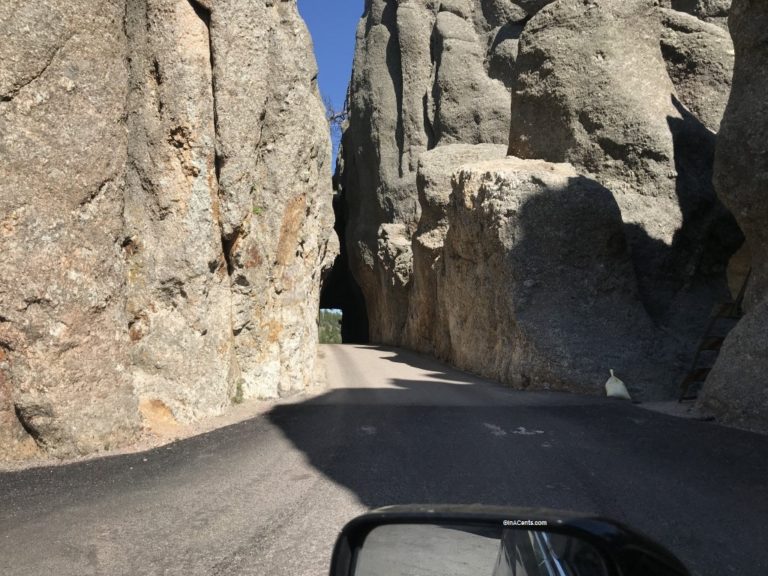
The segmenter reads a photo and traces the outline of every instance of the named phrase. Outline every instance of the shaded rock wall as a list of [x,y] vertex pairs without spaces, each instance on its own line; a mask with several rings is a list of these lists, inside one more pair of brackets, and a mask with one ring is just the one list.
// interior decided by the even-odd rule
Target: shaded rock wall
[[336,253],[331,237],[330,145],[309,36],[292,1],[273,2],[158,0],[88,3],[14,1],[0,16],[4,42],[0,48],[0,341],[0,457],[25,457],[41,450],[65,457],[124,445],[159,420],[184,422],[219,413],[239,397],[271,397],[304,389],[314,376],[319,275]]
[[[685,331],[695,317],[707,318],[714,293],[724,294],[723,270],[740,240],[734,224],[720,206],[710,182],[715,138],[692,109],[704,110],[709,123],[716,128],[728,91],[732,58],[720,28],[697,25],[705,31],[694,38],[664,24],[675,22],[691,25],[695,17],[658,10],[651,1],[603,1],[594,6],[565,0],[547,6],[530,21],[523,34],[517,63],[518,73],[513,96],[510,153],[526,158],[542,158],[554,162],[569,162],[593,175],[616,195],[626,225],[644,304],[656,321],[679,324],[672,329]],[[678,313],[680,291],[695,309],[678,322],[667,315]],[[702,84],[719,97],[698,98]],[[734,238],[724,243],[710,238],[724,233]],[[686,76],[677,67],[682,60],[686,69],[699,70]],[[678,51],[659,49],[674,44]],[[709,53],[720,57],[710,62]]]
[[768,307],[768,152],[765,144],[768,127],[768,108],[765,97],[768,85],[768,5],[752,0],[734,0],[729,23],[736,51],[733,88],[723,120],[717,148],[715,172],[715,184],[719,195],[734,214],[744,232],[751,257],[751,271],[744,305],[747,314],[727,339],[717,363],[709,377],[700,401],[702,405],[729,423],[744,427],[768,431]]
[[510,153],[527,158],[542,158],[554,162],[568,162],[591,174],[614,194],[622,213],[643,305],[659,330],[652,362],[668,366],[662,382],[670,396],[685,374],[714,304],[729,299],[725,272],[730,257],[743,241],[738,227],[717,199],[711,181],[717,127],[729,90],[733,61],[732,48],[722,30],[684,13],[655,7],[654,2],[643,0],[621,1],[603,0],[593,6],[569,0],[548,5],[529,22],[522,36],[513,95]]
[[571,165],[512,158],[465,165],[457,172],[448,212],[449,227],[445,241],[445,275],[441,278],[440,301],[452,304],[445,307],[453,361],[459,366],[522,387],[600,392],[609,368],[631,376],[632,387],[650,394],[659,386],[651,374],[656,366],[649,362],[653,344],[653,327],[637,297],[637,287],[626,244],[620,210],[611,192],[592,179],[579,175]]
[[[597,378],[604,383],[609,368],[628,367],[626,378],[645,397],[671,397],[689,364],[713,305],[729,297],[726,275],[727,262],[743,240],[736,223],[716,197],[711,182],[716,134],[730,88],[734,52],[726,32],[696,7],[643,0],[476,2],[455,0],[435,2],[389,2],[369,1],[358,31],[358,46],[349,99],[351,120],[345,135],[340,179],[349,214],[347,242],[352,270],[366,295],[373,341],[407,345],[513,384],[595,391]],[[495,241],[496,215],[480,209],[469,215],[446,207],[461,205],[449,196],[465,194],[460,176],[479,160],[500,157],[500,152],[477,144],[505,145],[510,155],[525,159],[570,164],[575,175],[600,185],[620,209],[621,235],[611,240],[613,246],[626,246],[630,267],[594,254],[580,302],[594,312],[594,327],[574,317],[555,327],[547,318],[568,317],[570,303],[556,297],[552,285],[568,277],[568,267],[552,254],[550,277],[527,287],[516,275],[530,275],[523,261],[511,259],[517,242]],[[520,329],[521,308],[499,305],[504,292],[514,301],[526,290],[548,304],[538,328]],[[592,343],[601,323],[624,344],[617,347],[591,346],[592,366],[565,351],[579,336]],[[509,165],[492,176],[511,197],[526,190],[529,167],[516,164],[519,174]],[[600,262],[618,267],[609,290],[590,292],[601,283]],[[546,344],[525,348],[525,339],[546,332],[545,325],[553,330]],[[620,363],[614,351],[622,348],[640,353]],[[470,338],[462,335],[474,315],[481,318]],[[528,225],[510,208],[507,216],[523,229]],[[567,212],[553,211],[552,220],[570,223]],[[509,102],[510,117],[497,113],[501,102]],[[445,240],[463,229],[470,231],[448,245]],[[404,28],[416,12],[420,28]],[[427,60],[425,31],[430,30],[430,52]],[[449,321],[461,309],[465,320]]]

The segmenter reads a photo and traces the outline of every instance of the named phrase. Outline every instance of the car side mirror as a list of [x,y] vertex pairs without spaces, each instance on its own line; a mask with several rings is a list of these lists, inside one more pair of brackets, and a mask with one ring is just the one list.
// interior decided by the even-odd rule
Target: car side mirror
[[615,522],[571,513],[513,508],[408,506],[383,508],[352,520],[343,530],[337,541],[332,560],[330,576],[689,576],[688,571],[670,552],[647,538]]

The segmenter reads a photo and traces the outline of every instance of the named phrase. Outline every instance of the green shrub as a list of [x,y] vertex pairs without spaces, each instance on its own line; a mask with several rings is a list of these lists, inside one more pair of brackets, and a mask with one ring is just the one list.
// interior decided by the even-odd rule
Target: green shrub
[[244,381],[245,380],[241,379],[237,381],[235,393],[232,399],[232,404],[241,404],[244,399],[244,393],[243,389]]
[[342,343],[341,330],[341,324],[342,316],[341,311],[321,309],[319,314],[318,327],[319,342],[323,344],[338,344]]

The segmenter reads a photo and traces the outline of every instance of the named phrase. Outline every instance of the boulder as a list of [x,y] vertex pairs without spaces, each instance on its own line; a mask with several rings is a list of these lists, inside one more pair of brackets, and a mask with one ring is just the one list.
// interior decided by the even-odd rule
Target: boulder
[[434,82],[432,92],[433,115],[431,119],[435,139],[442,144],[459,143],[477,144],[482,143],[505,144],[507,140],[506,131],[509,124],[509,92],[502,83],[489,77],[484,65],[486,51],[471,22],[444,10],[437,15],[434,33],[436,59],[434,65]]
[[727,28],[727,20],[732,0],[662,0],[662,5],[678,11],[685,12],[695,16],[700,19],[716,24],[722,28]]
[[[478,3],[474,1],[474,18],[481,30],[492,30],[511,22],[521,22],[527,18],[529,13],[520,0],[482,0]],[[450,3],[443,0],[441,10],[445,10],[446,5]]]
[[[710,182],[716,136],[701,119],[714,126],[727,91],[728,43],[723,41],[719,31],[690,17],[660,11],[652,0],[603,0],[587,3],[576,0],[560,0],[542,9],[529,21],[521,37],[513,92],[510,155],[572,163],[581,172],[590,173],[614,195],[621,210],[644,305],[655,322],[663,326],[670,339],[666,347],[670,383],[681,376],[704,329],[713,305],[728,298],[726,271],[729,258],[742,241],[734,222],[717,198]],[[662,48],[664,41],[681,49],[679,56],[693,72],[684,73],[665,60]],[[712,79],[703,63],[709,50],[720,54],[719,64],[711,63]],[[704,83],[714,92],[706,101],[691,95]],[[682,96],[668,73],[671,67]]]
[[529,22],[522,36],[513,95],[510,154],[526,158],[540,158],[556,162],[571,162],[594,174],[616,194],[625,221],[640,228],[652,239],[670,244],[683,219],[675,193],[674,143],[668,121],[682,118],[671,100],[675,92],[659,48],[660,26],[651,0],[604,0],[590,4],[574,0],[562,0],[543,9]]
[[449,225],[444,248],[444,274],[439,277],[438,299],[446,319],[451,361],[457,366],[520,388],[553,389],[599,394],[612,368],[625,381],[632,392],[645,398],[661,392],[651,360],[654,330],[638,298],[635,275],[626,244],[620,210],[611,192],[593,179],[578,174],[572,165],[509,158],[464,165],[457,173],[447,214]]
[[445,236],[449,227],[447,213],[452,187],[452,177],[461,166],[485,160],[500,159],[506,157],[506,146],[490,144],[470,145],[464,143],[438,147],[421,155],[417,173],[417,183],[421,215],[417,229],[412,239],[413,271],[412,285],[408,301],[409,310],[403,342],[412,349],[435,355],[444,360],[450,358],[450,341],[445,314],[446,308],[457,303],[440,301],[439,283],[443,281],[445,274],[443,252]]
[[684,13],[671,10],[660,10],[663,27],[661,33],[661,48],[668,72],[673,83],[680,102],[710,130],[716,133],[719,129],[720,124],[730,92],[734,57],[733,44],[728,33],[721,28]]

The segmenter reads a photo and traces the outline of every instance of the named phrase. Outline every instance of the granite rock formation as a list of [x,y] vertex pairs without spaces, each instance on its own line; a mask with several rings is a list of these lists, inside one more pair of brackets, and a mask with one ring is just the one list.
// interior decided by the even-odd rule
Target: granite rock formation
[[443,283],[445,279],[445,268],[444,243],[450,224],[448,213],[452,188],[453,174],[460,166],[486,160],[501,159],[506,156],[506,146],[491,144],[470,145],[466,144],[454,144],[439,147],[423,153],[420,157],[417,172],[417,187],[421,212],[417,228],[413,236],[411,250],[413,255],[412,284],[408,305],[409,306],[403,343],[416,350],[434,355],[445,360],[451,360],[453,348],[448,323],[447,308],[451,306],[450,300],[443,297]]
[[[495,243],[495,249],[464,245],[463,251],[478,250],[471,269],[449,268],[451,255],[462,254],[455,241],[449,246],[446,240],[466,227],[480,234],[484,227],[459,210],[447,211],[449,195],[464,194],[461,174],[472,172],[475,161],[500,157],[494,146],[508,144],[508,154],[517,158],[493,177],[527,187],[525,160],[571,165],[570,171],[610,194],[618,208],[631,266],[620,265],[613,282],[618,292],[607,291],[591,304],[601,320],[626,337],[625,348],[642,350],[647,363],[660,366],[653,379],[637,359],[626,360],[633,372],[628,376],[646,397],[671,397],[694,351],[713,304],[728,297],[726,266],[743,239],[733,218],[717,199],[711,181],[716,135],[730,89],[734,47],[718,20],[722,12],[712,4],[628,0],[488,1],[448,0],[433,2],[369,0],[358,30],[356,58],[349,96],[350,123],[344,137],[339,179],[348,217],[346,235],[351,270],[365,295],[373,342],[407,345],[516,385],[554,386],[594,392],[598,368],[575,364],[553,347],[539,346],[540,355],[492,360],[479,349],[493,346],[503,336],[513,349],[525,332],[513,327],[521,310],[511,308],[505,325],[482,340],[463,340],[450,325],[449,316],[469,303],[455,282],[474,287],[472,313],[485,318],[504,289],[518,295],[519,286],[499,281],[479,262],[496,254],[498,278],[524,267],[499,258],[514,251],[514,244]],[[578,373],[568,378],[552,373],[547,385],[543,365],[571,365]],[[606,316],[617,309],[617,302],[632,303],[622,329]],[[607,349],[593,353],[606,376],[614,355]],[[574,318],[569,333],[558,327],[565,343],[583,327]],[[545,314],[561,315],[568,307],[561,301]],[[477,211],[471,218],[494,218],[490,212]],[[549,286],[540,289],[543,300],[554,291]],[[519,191],[498,184],[512,196]],[[584,282],[599,285],[599,275]],[[509,117],[497,110],[507,105]]]
[[714,369],[707,380],[700,403],[726,422],[744,427],[768,431],[768,282],[768,150],[765,144],[768,127],[768,108],[765,97],[768,86],[768,5],[752,0],[734,0],[729,25],[735,46],[736,58],[732,91],[722,124],[716,153],[715,182],[718,194],[732,211],[744,232],[751,257],[751,268],[744,305],[746,315],[728,337]]
[[509,82],[521,23],[528,13],[509,0],[447,0],[443,2],[368,0],[357,33],[357,46],[349,96],[349,126],[343,137],[340,181],[347,213],[347,239],[350,267],[365,296],[373,341],[398,342],[405,326],[412,269],[411,239],[417,228],[420,211],[416,181],[419,154],[437,146],[455,143],[478,144],[482,143],[507,144],[510,96],[505,82]]
[[[666,323],[669,309],[678,310],[680,290],[688,291],[687,301],[700,303],[690,315],[706,317],[714,289],[701,265],[723,271],[731,252],[738,247],[738,233],[717,200],[710,181],[716,135],[700,121],[701,114],[713,125],[721,114],[728,91],[729,47],[723,43],[718,29],[708,30],[709,36],[698,35],[691,54],[675,54],[692,70],[706,60],[701,45],[722,56],[710,66],[718,71],[714,80],[696,80],[696,74],[675,74],[678,86],[695,88],[679,93],[667,70],[678,70],[666,62],[660,44],[693,45],[661,22],[691,22],[685,14],[671,15],[645,0],[620,1],[606,0],[593,4],[564,0],[548,6],[529,22],[523,35],[517,63],[518,73],[513,95],[510,154],[526,158],[541,158],[554,162],[569,162],[593,175],[616,195],[627,229],[644,304],[655,320]],[[688,94],[705,82],[720,97],[698,100]],[[721,241],[710,239],[731,228],[733,239],[720,251]],[[714,247],[711,253],[700,251],[699,247]],[[680,325],[691,326],[688,317]]]
[[186,422],[218,413],[242,397],[271,397],[304,389],[313,378],[320,274],[333,258],[329,139],[309,36],[292,0],[275,2],[162,0],[73,2],[12,0],[0,16],[0,158],[0,457],[26,457],[40,451],[63,457],[122,446],[158,422]]
[[704,329],[713,305],[729,298],[725,272],[730,257],[743,240],[733,219],[716,198],[711,180],[717,126],[730,86],[733,50],[721,30],[686,14],[658,8],[654,2],[643,0],[622,1],[606,0],[589,4],[565,0],[544,7],[527,25],[522,35],[517,62],[518,75],[513,90],[510,154],[556,162],[570,162],[582,173],[590,174],[612,192],[621,210],[643,305],[658,330],[656,352],[650,361],[668,366],[663,379],[668,395],[673,395]]
[[734,57],[733,45],[728,33],[719,27],[707,23],[687,14],[672,10],[661,10],[661,48],[668,72],[680,102],[710,131],[717,133],[730,92]]
[[122,221],[127,143],[124,113],[128,82],[127,45],[123,27],[124,7],[106,0],[77,7],[68,2],[31,3],[18,1],[0,17],[2,74],[0,81],[0,209],[2,236],[0,252],[0,347],[3,359],[0,374],[0,451],[30,453],[30,435],[41,444],[69,451],[86,451],[129,440],[138,430],[138,408],[128,373],[127,322],[123,304],[126,269],[123,253]]
[[449,227],[445,240],[443,272],[437,301],[444,304],[451,359],[457,366],[524,388],[553,389],[600,393],[609,366],[621,374],[632,374],[632,386],[647,394],[658,393],[656,380],[649,374],[655,366],[646,360],[652,355],[654,329],[637,296],[637,286],[625,239],[621,212],[611,192],[592,179],[579,175],[571,165],[513,158],[470,164],[458,169],[448,210]]
[[724,28],[727,28],[727,20],[732,0],[663,0],[663,5],[681,12],[686,12],[702,20],[714,23]]

